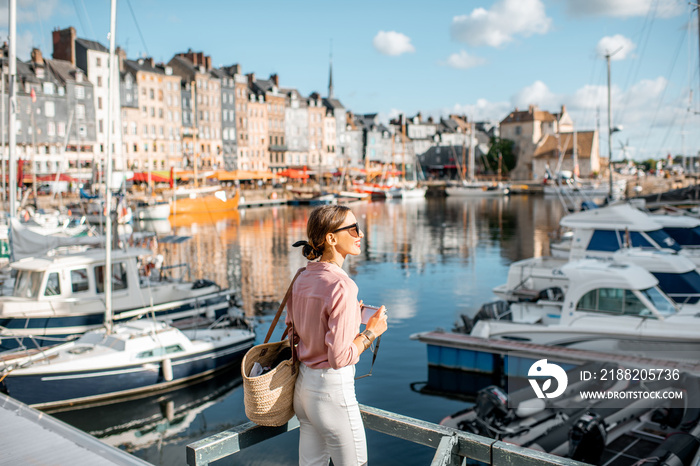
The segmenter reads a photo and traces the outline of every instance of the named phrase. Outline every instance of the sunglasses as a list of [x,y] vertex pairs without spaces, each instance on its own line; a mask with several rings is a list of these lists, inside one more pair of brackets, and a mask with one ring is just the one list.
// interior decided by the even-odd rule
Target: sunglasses
[[341,231],[347,230],[350,235],[354,237],[358,237],[360,236],[360,232],[361,230],[358,223],[355,223],[350,225],[340,228],[336,230],[332,231],[332,233],[337,233]]

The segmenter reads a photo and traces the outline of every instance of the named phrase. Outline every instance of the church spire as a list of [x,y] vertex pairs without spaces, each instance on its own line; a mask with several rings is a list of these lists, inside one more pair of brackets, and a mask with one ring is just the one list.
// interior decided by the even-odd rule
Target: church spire
[[329,99],[333,99],[333,86],[332,65],[332,40],[331,43],[330,59],[329,66],[329,78],[328,93],[328,97]]

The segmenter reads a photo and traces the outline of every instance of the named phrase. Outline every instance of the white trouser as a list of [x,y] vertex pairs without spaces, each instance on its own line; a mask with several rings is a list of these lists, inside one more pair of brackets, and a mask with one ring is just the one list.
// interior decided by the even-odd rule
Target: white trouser
[[358,403],[356,399],[354,383],[355,365],[349,366],[339,369],[310,369],[302,363],[295,385],[294,402],[295,413],[300,423],[299,465],[304,466],[327,466],[331,457],[335,466],[359,466],[367,463],[367,448],[364,428]]

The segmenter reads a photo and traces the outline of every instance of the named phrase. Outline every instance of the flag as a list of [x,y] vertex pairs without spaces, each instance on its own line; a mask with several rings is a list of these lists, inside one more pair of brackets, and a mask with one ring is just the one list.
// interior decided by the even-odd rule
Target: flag
[[37,102],[36,101],[36,94],[34,88],[31,88],[30,94],[32,102],[33,103]]

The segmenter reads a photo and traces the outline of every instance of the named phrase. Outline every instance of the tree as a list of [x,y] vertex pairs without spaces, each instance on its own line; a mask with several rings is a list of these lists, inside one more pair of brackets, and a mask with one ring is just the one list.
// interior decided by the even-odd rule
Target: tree
[[510,172],[515,166],[517,162],[513,149],[515,144],[512,140],[499,138],[495,137],[491,137],[490,142],[491,147],[486,155],[486,158],[489,166],[498,168],[499,164],[499,155],[501,159],[501,170],[504,175]]

